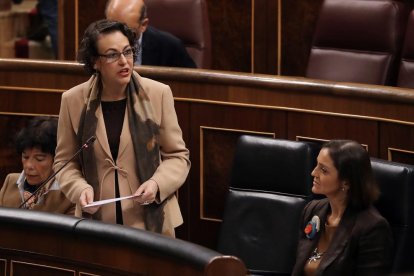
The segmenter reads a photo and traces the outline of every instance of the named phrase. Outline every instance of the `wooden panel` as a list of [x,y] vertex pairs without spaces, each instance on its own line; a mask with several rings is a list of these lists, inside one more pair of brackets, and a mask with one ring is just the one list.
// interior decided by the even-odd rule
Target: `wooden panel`
[[207,0],[210,24],[212,44],[212,69],[221,70],[233,71],[250,72],[251,68],[251,19],[251,0],[226,1],[218,0]]
[[77,12],[75,4],[78,1],[72,0],[70,1],[58,1],[58,19],[59,17],[58,27],[60,32],[58,37],[59,45],[59,59],[66,60],[75,60],[75,54],[78,46],[77,33]]
[[[187,146],[189,145],[190,139],[189,127],[190,123],[190,105],[188,102],[176,101],[175,106],[179,124],[183,132],[183,139]],[[187,179],[178,191],[178,199],[184,221],[188,221],[189,215],[189,205],[191,200],[191,196],[189,188],[191,180],[189,175]],[[189,234],[190,228],[188,223],[184,223],[176,229],[176,238],[186,239]],[[191,151],[190,156],[191,158]]]
[[6,276],[7,266],[7,261],[4,259],[0,259],[0,275],[2,276]]
[[414,151],[409,151],[401,149],[389,148],[388,149],[388,160],[391,161],[408,164],[410,164],[414,165]]
[[0,88],[1,95],[3,100],[0,103],[0,110],[4,112],[10,112],[44,114],[58,114],[61,98],[61,92],[53,91],[43,91],[39,93],[34,93],[33,91],[21,90],[16,90],[12,89],[8,90]]
[[79,44],[85,31],[88,26],[93,22],[97,20],[105,18],[105,7],[107,0],[77,0],[78,12],[79,16],[78,17],[78,39]]
[[282,70],[281,75],[292,76],[304,76],[310,51],[313,34],[317,20],[318,13],[323,0],[282,0],[282,26],[281,30],[282,42],[282,52],[281,57],[282,61]]
[[72,276],[76,275],[74,270],[69,270],[58,267],[56,267],[45,265],[41,265],[34,263],[30,263],[15,261],[11,261],[11,271],[10,275],[25,275],[54,276],[58,275],[65,276]]
[[410,125],[401,125],[390,122],[389,123],[383,122],[385,123],[380,123],[380,158],[397,162],[400,162],[414,165],[414,155],[411,153],[414,152],[414,127]]
[[254,64],[251,72],[256,73],[271,74],[276,75],[280,73],[278,65],[279,63],[279,56],[278,58],[279,50],[278,32],[279,30],[278,20],[280,12],[278,5],[282,0],[253,0],[254,5],[253,22],[253,28],[252,36],[254,37],[253,44],[253,60]]
[[378,130],[378,126],[376,121],[360,119],[356,119],[336,116],[326,116],[292,112],[288,117],[288,134],[287,136],[289,140],[297,140],[297,137],[307,137],[326,140],[335,139],[350,139],[366,145],[371,157],[379,157]]
[[[61,251],[56,250],[46,255],[38,253],[43,251],[42,246],[36,249],[30,248],[30,250],[14,250],[11,245],[9,249],[4,249],[0,248],[0,255],[9,258],[5,261],[10,268],[6,275],[19,275],[42,276],[46,275],[55,276],[83,275],[94,276],[121,276],[132,275],[117,269],[110,268],[115,265],[113,259],[110,265],[106,267],[92,262],[88,263],[77,260],[62,258]],[[65,243],[62,243],[62,247],[69,249]],[[43,247],[47,250],[49,244],[45,244]],[[88,247],[87,242],[83,246]],[[133,274],[137,276],[142,274]]]
[[[47,92],[57,92],[59,93],[89,79],[90,76],[86,75],[81,65],[74,62],[46,62],[38,60],[14,59],[8,59],[0,61],[0,90],[5,86],[11,86],[7,88],[11,91],[15,90],[18,91],[29,92],[31,91],[35,93],[39,92],[37,88],[47,89]],[[25,90],[24,88],[30,88]]]
[[87,273],[85,272],[81,272],[80,271],[79,276],[99,276],[101,275]]

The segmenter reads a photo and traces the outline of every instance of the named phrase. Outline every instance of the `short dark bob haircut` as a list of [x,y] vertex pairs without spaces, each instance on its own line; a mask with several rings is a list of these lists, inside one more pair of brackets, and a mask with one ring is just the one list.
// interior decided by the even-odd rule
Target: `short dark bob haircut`
[[51,154],[54,158],[57,141],[57,131],[58,119],[53,117],[44,116],[40,117],[35,117],[29,122],[28,126],[24,128],[17,134],[15,143],[17,152],[20,156],[26,149],[31,149],[36,148],[40,149],[42,152]]
[[379,189],[374,179],[369,154],[362,145],[352,140],[332,140],[324,144],[322,148],[328,149],[329,154],[338,172],[338,176],[340,180],[344,180],[349,183],[348,198],[348,203],[351,208],[358,210],[364,209],[371,205],[379,196]]
[[[91,75],[95,73],[94,65],[96,61],[99,57],[97,46],[97,40],[101,34],[106,34],[114,32],[119,31],[126,36],[128,40],[131,47],[134,47],[136,35],[126,24],[116,21],[104,19],[93,22],[89,25],[85,31],[78,52],[77,57],[77,61],[83,64],[86,72]],[[134,55],[134,63],[136,60],[136,55]]]

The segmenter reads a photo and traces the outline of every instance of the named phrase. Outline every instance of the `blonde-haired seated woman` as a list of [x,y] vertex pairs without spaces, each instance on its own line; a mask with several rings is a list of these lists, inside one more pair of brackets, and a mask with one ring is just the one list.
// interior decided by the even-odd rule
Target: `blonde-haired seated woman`
[[7,176],[3,185],[0,191],[0,206],[30,209],[41,211],[74,215],[75,205],[69,201],[61,191],[59,185],[55,179],[52,179],[33,195],[40,185],[53,174],[53,166],[56,146],[57,124],[57,119],[50,117],[36,117],[30,121],[28,126],[20,131],[16,138],[16,150],[21,157],[23,169],[22,173],[12,173]]
[[372,204],[377,199],[379,192],[377,185],[374,180],[369,156],[366,150],[357,142],[346,140],[332,140],[323,146],[317,158],[317,165],[311,174],[314,178],[312,192],[316,194],[327,196],[323,199],[311,201],[304,209],[297,252],[296,262],[292,275],[385,275],[389,273],[392,263],[392,234],[388,223]]

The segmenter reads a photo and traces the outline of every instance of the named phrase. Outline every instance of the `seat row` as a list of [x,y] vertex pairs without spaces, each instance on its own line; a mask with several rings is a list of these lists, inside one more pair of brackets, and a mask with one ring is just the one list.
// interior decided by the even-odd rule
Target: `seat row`
[[[306,203],[315,197],[311,191],[313,181],[311,173],[316,164],[316,158],[322,145],[314,143],[274,139],[255,136],[241,136],[238,141],[232,171],[232,175],[218,245],[218,251],[224,254],[234,255],[242,259],[253,275],[290,275],[295,259],[301,212]],[[381,195],[376,204],[377,208],[390,224],[394,237],[395,249],[393,267],[393,272],[414,272],[413,254],[414,242],[414,176],[414,166],[377,159],[370,159],[376,180],[380,186]]]
[[412,5],[402,1],[378,0],[352,0],[348,1],[334,0],[324,0],[318,16],[306,72],[306,77],[333,81],[339,81],[414,88],[414,10],[411,10]]

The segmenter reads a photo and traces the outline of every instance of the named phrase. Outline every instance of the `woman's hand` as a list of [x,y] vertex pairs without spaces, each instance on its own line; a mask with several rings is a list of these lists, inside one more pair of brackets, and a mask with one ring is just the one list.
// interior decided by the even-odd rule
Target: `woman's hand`
[[149,180],[140,185],[140,186],[135,193],[135,201],[136,201],[142,205],[146,205],[150,204],[154,202],[158,192],[158,185],[155,180],[151,179],[149,179]]
[[86,212],[90,214],[94,214],[95,213],[99,210],[100,206],[94,206],[85,208],[84,206],[85,206],[93,202],[94,200],[94,194],[93,189],[89,188],[84,190],[83,190],[81,194],[79,199],[79,203],[81,206],[83,211]]

